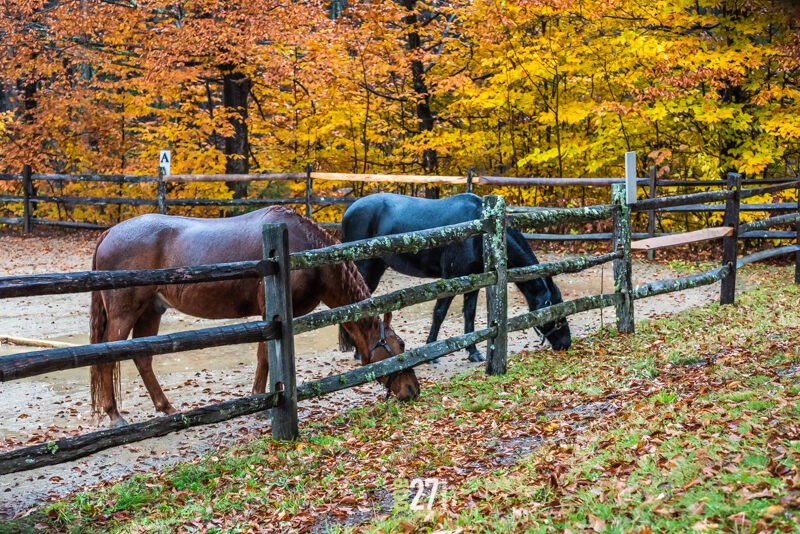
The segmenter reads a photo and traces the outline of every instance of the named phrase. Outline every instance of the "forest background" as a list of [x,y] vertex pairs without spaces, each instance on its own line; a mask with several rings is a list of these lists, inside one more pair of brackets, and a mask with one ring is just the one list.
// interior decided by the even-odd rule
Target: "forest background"
[[[469,166],[486,175],[566,177],[622,176],[622,153],[637,150],[641,176],[654,164],[660,177],[716,179],[733,170],[752,178],[800,175],[800,8],[792,0],[510,0],[374,1],[346,0],[287,2],[280,0],[14,0],[0,6],[0,172],[18,172],[26,163],[39,173],[155,174],[159,149],[173,150],[172,173],[301,172],[309,162],[319,171],[391,174],[464,175]],[[286,194],[289,184],[196,184],[174,187],[174,195],[224,198]],[[120,186],[77,183],[60,194],[109,194]],[[552,196],[553,205],[568,205],[573,194],[549,188],[535,194]],[[0,182],[0,189],[20,188],[18,182]]]

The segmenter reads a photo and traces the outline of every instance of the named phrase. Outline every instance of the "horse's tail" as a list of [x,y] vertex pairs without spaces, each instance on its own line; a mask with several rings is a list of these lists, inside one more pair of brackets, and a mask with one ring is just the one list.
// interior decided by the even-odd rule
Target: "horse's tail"
[[[90,316],[90,343],[95,344],[107,341],[107,327],[108,317],[106,308],[100,291],[93,291],[91,295]],[[107,400],[105,396],[105,390],[102,386],[102,374],[98,365],[91,365],[90,370],[90,383],[92,412],[96,415],[100,414]],[[120,399],[120,382],[119,378],[120,364],[115,362],[112,377],[117,399]],[[92,261],[92,270],[96,270],[96,248]],[[107,231],[101,235],[98,241],[98,246],[106,235]]]

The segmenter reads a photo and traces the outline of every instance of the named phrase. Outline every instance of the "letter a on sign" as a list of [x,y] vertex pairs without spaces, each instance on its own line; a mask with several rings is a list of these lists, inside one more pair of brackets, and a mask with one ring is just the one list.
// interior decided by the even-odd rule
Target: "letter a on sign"
[[161,150],[159,158],[159,173],[163,176],[169,176],[171,173],[171,151],[167,150]]

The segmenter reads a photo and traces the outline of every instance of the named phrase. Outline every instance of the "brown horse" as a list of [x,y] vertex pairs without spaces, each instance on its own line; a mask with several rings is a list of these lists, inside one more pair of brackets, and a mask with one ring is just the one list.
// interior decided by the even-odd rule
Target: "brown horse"
[[[280,207],[270,207],[239,216],[222,219],[205,219],[160,215],[144,215],[120,223],[102,234],[96,247],[92,267],[96,270],[155,269],[262,259],[262,225],[269,223],[286,223],[288,230],[290,251],[295,252],[336,244],[335,240],[319,226],[290,210]],[[194,284],[136,287],[92,292],[91,309],[91,343],[125,340],[132,331],[133,338],[158,334],[161,316],[169,306],[189,315],[211,319],[239,318],[265,314],[263,282],[260,278]],[[354,264],[345,263],[291,272],[293,311],[296,316],[310,313],[321,301],[331,309],[369,298],[370,292]],[[364,364],[381,360],[404,351],[404,343],[389,326],[390,314],[385,323],[376,317],[367,317],[342,325],[355,341]],[[116,398],[119,394],[119,362],[91,366],[91,389],[93,410],[98,414],[101,409],[110,417],[112,427],[126,424],[119,411]],[[153,372],[151,356],[133,359],[156,408],[167,415],[177,412],[166,397]],[[414,371],[411,369],[378,379],[402,401],[416,397],[420,390]],[[259,342],[253,393],[265,393],[268,370],[265,342]]]

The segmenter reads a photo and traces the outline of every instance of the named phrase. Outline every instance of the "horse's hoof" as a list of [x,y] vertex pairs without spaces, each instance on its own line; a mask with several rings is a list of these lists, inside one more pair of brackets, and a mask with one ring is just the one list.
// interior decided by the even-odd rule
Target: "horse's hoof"
[[128,425],[127,421],[123,418],[121,417],[116,420],[111,422],[110,424],[110,428],[119,428],[124,427]]
[[361,359],[361,358],[360,354],[356,351],[355,353],[354,351],[354,359],[360,361]]
[[473,353],[469,354],[468,359],[470,362],[474,362],[476,363],[485,361],[485,357],[482,354],[478,353]]

